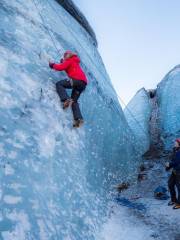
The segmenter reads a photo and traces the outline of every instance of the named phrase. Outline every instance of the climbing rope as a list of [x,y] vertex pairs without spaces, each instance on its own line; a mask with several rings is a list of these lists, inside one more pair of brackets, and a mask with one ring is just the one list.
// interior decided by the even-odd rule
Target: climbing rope
[[35,7],[36,7],[38,13],[42,21],[42,24],[44,28],[48,34],[51,39],[55,49],[56,49],[56,50],[58,54],[58,55],[62,55],[62,51],[59,50],[53,37],[53,35],[51,35],[51,33],[48,27],[46,27],[46,24],[43,16],[40,11],[38,7],[38,5],[35,0],[32,0],[32,2],[33,2]]

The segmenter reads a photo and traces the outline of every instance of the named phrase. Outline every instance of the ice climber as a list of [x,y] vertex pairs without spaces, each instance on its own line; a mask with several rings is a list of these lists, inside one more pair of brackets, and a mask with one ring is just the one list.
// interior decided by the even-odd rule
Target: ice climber
[[[173,209],[180,209],[180,138],[178,139],[176,139],[175,144],[173,156],[171,162],[167,164],[166,169],[167,171],[171,169],[172,169],[172,172],[170,176],[168,181],[168,185],[171,197],[171,200],[168,205],[174,205]],[[176,191],[176,187],[177,189],[178,196],[177,197]]]
[[[57,63],[49,62],[49,67],[57,71],[65,71],[68,77],[69,78],[60,81],[56,83],[56,89],[61,101],[63,104],[63,109],[70,107],[68,106],[72,106],[72,110],[74,119],[74,123],[73,125],[74,127],[78,127],[82,125],[83,123],[83,118],[79,107],[78,100],[81,94],[85,89],[87,85],[87,78],[85,74],[80,65],[80,59],[77,55],[77,54],[70,51],[66,51],[63,58],[60,63]],[[66,89],[72,89],[71,97],[69,97],[66,91]]]

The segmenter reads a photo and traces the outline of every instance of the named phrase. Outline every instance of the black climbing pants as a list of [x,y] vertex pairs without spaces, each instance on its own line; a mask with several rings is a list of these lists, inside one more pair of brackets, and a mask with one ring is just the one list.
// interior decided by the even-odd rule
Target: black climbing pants
[[[168,182],[169,192],[170,190],[171,199],[172,201],[177,203],[180,204],[180,171],[173,171],[169,178]],[[177,189],[178,196],[176,195],[176,191],[175,186]]]
[[63,102],[70,98],[67,93],[66,90],[67,89],[72,89],[71,98],[73,100],[72,107],[73,116],[75,120],[79,119],[83,119],[81,112],[79,107],[78,100],[81,94],[85,89],[86,88],[86,84],[84,81],[71,79],[64,79],[66,80],[62,80],[56,83],[56,89],[59,96],[62,102]]

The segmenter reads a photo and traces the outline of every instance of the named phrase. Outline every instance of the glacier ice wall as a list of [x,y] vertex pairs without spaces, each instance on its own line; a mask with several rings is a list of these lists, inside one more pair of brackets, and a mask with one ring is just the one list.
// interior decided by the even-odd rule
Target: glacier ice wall
[[[1,0],[0,7],[0,112],[0,210],[0,239],[10,240],[66,239],[77,240],[86,239],[90,240],[96,238],[96,234],[106,212],[106,203],[108,196],[108,192],[112,185],[123,179],[129,178],[134,174],[138,161],[138,154],[134,148],[134,137],[127,123],[115,93],[93,40],[81,25],[62,7],[56,1],[42,0],[13,1]],[[80,102],[85,121],[85,126],[77,130],[72,129],[72,115],[70,110],[64,112],[61,107],[59,99],[55,91],[55,83],[66,76],[62,73],[53,72],[49,69],[47,62],[49,57],[59,62],[60,56],[66,49],[74,50],[79,54],[82,60],[82,65],[86,72],[89,80],[89,84],[86,91],[82,96]],[[56,52],[55,43],[60,53]],[[43,19],[47,25],[43,25]]]
[[180,137],[180,84],[180,65],[178,65],[169,72],[160,83],[158,86],[157,91],[159,110],[159,119],[161,132],[161,136],[165,147],[167,149],[171,149],[174,143],[174,141],[176,137]]
[[94,42],[94,45],[97,46],[97,41],[95,33],[85,17],[79,9],[73,2],[72,0],[65,0],[67,1],[61,0],[55,0],[59,3],[64,7],[66,11],[70,13],[80,24],[81,25],[82,25],[92,38]]
[[152,107],[149,98],[149,93],[143,88],[136,93],[136,94],[128,104],[124,111],[125,116],[130,127],[135,135],[137,140],[140,144],[138,144],[142,146],[138,149],[142,154],[146,152],[149,149],[150,145],[150,132],[149,123],[151,115],[152,109]]

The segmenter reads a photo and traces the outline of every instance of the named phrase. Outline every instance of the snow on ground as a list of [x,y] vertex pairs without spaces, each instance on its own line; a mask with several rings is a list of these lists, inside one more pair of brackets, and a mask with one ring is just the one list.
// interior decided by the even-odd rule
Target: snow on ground
[[113,210],[113,213],[109,220],[105,223],[100,234],[100,239],[107,240],[149,240],[154,239],[153,230],[148,226],[147,226],[141,221],[134,216],[130,215],[130,212],[124,207],[120,206],[116,206]]
[[102,229],[101,236],[103,240],[146,240],[150,239],[165,240],[180,240],[180,210],[174,210],[167,205],[169,200],[156,200],[153,195],[155,188],[161,185],[167,187],[167,182],[169,173],[166,173],[163,166],[163,159],[146,162],[147,169],[144,173],[146,174],[144,181],[138,182],[133,185],[127,190],[121,193],[120,197],[128,199],[132,203],[136,206],[138,204],[142,204],[146,209],[140,210],[119,204],[114,204],[110,219],[105,223]]

